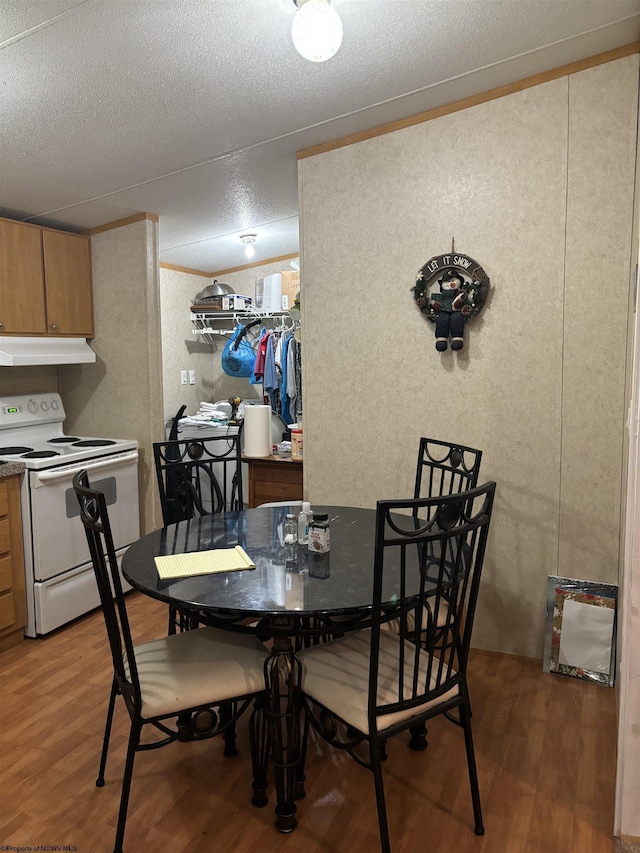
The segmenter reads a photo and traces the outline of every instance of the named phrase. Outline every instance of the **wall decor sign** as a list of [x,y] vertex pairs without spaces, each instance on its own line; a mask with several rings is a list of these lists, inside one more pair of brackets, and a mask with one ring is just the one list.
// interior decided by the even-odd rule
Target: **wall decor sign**
[[[423,265],[417,273],[415,285],[411,288],[417,306],[429,321],[435,324],[435,349],[443,353],[447,348],[451,339],[451,349],[455,351],[461,350],[464,345],[464,325],[479,314],[486,300],[490,284],[490,280],[481,266],[472,258],[453,251],[448,254],[433,257]],[[440,289],[435,289],[436,282]]]

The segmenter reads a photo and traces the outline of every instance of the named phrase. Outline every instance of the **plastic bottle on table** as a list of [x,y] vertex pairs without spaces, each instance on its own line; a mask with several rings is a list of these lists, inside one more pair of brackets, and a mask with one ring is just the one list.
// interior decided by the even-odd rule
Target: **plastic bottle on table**
[[301,544],[307,544],[308,540],[309,522],[312,518],[312,514],[309,502],[304,501],[301,510],[298,516],[298,542]]

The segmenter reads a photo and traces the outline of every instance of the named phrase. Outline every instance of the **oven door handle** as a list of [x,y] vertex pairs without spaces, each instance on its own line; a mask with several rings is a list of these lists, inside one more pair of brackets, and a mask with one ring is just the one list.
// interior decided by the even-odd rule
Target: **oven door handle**
[[71,478],[80,471],[85,470],[89,473],[130,462],[137,461],[138,457],[138,451],[133,451],[132,453],[122,454],[118,456],[109,458],[108,460],[92,462],[88,460],[85,464],[51,471],[38,473],[37,478],[38,482],[49,483]]

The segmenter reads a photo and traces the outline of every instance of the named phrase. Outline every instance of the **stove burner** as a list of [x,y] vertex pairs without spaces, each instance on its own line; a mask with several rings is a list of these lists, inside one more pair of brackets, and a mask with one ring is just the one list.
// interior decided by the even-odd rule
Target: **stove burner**
[[80,440],[78,437],[63,436],[65,437],[60,437],[47,440],[47,443],[65,443],[76,442]]
[[73,446],[80,447],[92,447],[108,445],[113,445],[117,442],[113,440],[101,439],[91,439],[87,440],[78,441],[74,442]]
[[51,450],[47,451],[35,451],[23,454],[21,458],[43,458],[57,456],[61,455],[58,452]]
[[32,447],[13,446],[9,446],[7,447],[0,447],[0,453],[8,455],[13,454],[23,454],[34,450]]

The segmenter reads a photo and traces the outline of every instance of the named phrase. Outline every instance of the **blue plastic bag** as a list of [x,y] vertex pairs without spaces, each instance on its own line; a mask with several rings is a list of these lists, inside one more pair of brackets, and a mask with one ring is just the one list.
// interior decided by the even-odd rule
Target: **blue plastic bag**
[[250,343],[245,337],[247,329],[239,322],[231,338],[226,344],[222,354],[221,360],[223,371],[229,376],[250,378],[252,374],[255,362],[256,355]]

